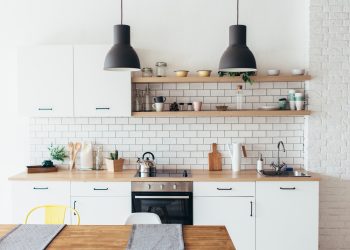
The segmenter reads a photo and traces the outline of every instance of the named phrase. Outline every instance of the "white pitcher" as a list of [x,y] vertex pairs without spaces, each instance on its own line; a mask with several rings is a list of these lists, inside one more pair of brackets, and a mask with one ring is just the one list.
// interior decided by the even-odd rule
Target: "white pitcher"
[[231,144],[227,144],[228,149],[231,157],[232,163],[232,171],[235,172],[240,171],[241,159],[241,150],[242,144],[240,143],[233,143]]

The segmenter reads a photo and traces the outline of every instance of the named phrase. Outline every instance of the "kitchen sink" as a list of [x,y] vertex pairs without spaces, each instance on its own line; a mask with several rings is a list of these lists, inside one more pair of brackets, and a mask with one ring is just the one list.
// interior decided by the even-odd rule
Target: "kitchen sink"
[[266,170],[260,170],[262,171],[258,172],[264,176],[275,177],[312,177],[306,172],[297,170],[291,171],[284,171]]

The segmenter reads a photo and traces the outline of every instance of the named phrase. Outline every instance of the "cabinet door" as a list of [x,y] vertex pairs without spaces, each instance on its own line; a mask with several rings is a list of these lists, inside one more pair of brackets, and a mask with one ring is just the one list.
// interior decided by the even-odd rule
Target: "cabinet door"
[[274,250],[278,250],[282,249],[287,250],[318,250],[318,216],[319,186],[318,182],[257,182],[256,187],[256,242],[257,250],[263,250],[267,249]]
[[[80,197],[72,196],[71,199],[71,206],[76,208],[75,209],[79,212],[81,220],[81,225],[123,225],[128,217],[131,213],[131,197]],[[73,215],[72,224],[75,224],[76,219]]]
[[193,214],[194,218],[194,225],[225,225],[236,248],[236,249],[249,250],[255,250],[255,230],[254,197],[194,197],[194,210]]
[[[27,213],[33,208],[37,206],[44,205],[64,205],[69,206],[70,200],[70,186],[69,182],[45,182],[37,181],[39,182],[23,181],[13,181],[12,185],[13,213],[13,224],[24,224]],[[42,209],[33,213],[30,217],[28,222],[32,224],[40,224],[44,223],[44,214]],[[70,222],[69,214],[67,214],[67,218],[66,223]]]
[[104,60],[110,46],[94,45],[88,45],[84,46],[78,46],[74,47],[74,78],[75,116],[131,116],[131,76],[130,72],[125,72],[107,71],[103,70]]
[[18,89],[19,93],[19,110],[21,114],[29,116],[47,117],[60,116],[73,116],[73,50],[72,46],[40,46],[36,47],[29,47],[20,49],[18,58],[19,68],[19,85]]

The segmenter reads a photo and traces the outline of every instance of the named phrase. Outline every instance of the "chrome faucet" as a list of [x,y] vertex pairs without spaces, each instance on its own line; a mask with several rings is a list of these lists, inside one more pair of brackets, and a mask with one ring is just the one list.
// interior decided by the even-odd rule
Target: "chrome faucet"
[[283,152],[286,152],[285,147],[283,141],[279,141],[277,145],[278,153],[277,163],[276,165],[273,161],[271,164],[272,167],[275,168],[276,173],[277,172],[281,172],[282,168],[286,166],[286,165],[283,161],[281,165],[280,158],[280,147],[282,144]]

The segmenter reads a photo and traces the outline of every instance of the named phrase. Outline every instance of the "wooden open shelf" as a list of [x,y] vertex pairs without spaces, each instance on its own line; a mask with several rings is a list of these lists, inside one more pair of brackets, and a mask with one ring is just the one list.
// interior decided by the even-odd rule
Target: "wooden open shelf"
[[133,112],[132,115],[134,117],[234,117],[267,116],[303,116],[310,115],[312,111],[304,110],[300,111],[288,110],[276,110],[272,111],[258,110],[242,110],[240,111],[180,111],[148,112]]
[[[183,77],[170,76],[166,77],[133,77],[132,82],[136,84],[147,83],[242,83],[243,81],[241,77],[220,77],[216,76],[210,77],[201,77],[195,76]],[[295,76],[291,75],[269,76],[261,76],[252,76],[251,79],[255,82],[261,82],[259,83],[268,82],[302,82],[307,81],[311,79],[311,75],[307,75]]]

